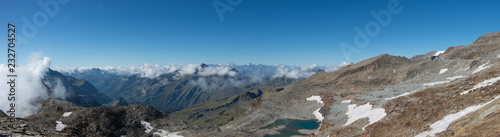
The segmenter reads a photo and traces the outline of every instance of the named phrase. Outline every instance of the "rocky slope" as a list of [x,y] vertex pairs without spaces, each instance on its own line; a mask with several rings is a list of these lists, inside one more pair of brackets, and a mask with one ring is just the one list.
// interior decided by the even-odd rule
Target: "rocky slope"
[[113,101],[108,104],[111,106],[127,106],[129,105],[128,101],[127,101],[124,99],[120,97],[117,98]]
[[244,113],[244,106],[249,103],[254,99],[262,95],[263,91],[257,89],[250,92],[247,92],[239,95],[235,95],[227,98],[215,100],[211,100],[189,107],[177,112],[176,112],[171,115],[175,115],[180,118],[189,123],[191,127],[195,128],[206,129],[213,129],[235,119],[242,117]]
[[55,83],[60,82],[65,91],[64,91],[67,96],[64,100],[71,102],[80,106],[87,107],[101,106],[101,104],[105,104],[111,101],[109,97],[105,95],[95,88],[92,84],[87,81],[83,79],[77,79],[69,76],[65,76],[58,72],[49,69],[46,75],[42,81],[47,88],[49,92],[54,92],[58,88]]
[[[131,105],[127,106],[105,106],[86,108],[80,107],[74,104],[60,100],[54,99],[46,99],[43,103],[41,110],[37,114],[17,120],[16,128],[11,128],[6,126],[7,122],[0,123],[0,127],[4,127],[0,131],[0,135],[10,135],[8,134],[31,136],[39,135],[58,136],[118,136],[122,135],[131,136],[138,136],[169,135],[175,135],[180,132],[170,132],[184,130],[186,126],[183,121],[166,114],[155,109],[150,106]],[[1,118],[2,120],[7,118]]]
[[[286,86],[281,90],[268,90],[262,95],[243,107],[244,116],[219,127],[219,131],[215,132],[205,131],[207,135],[215,135],[222,136],[235,134],[245,136],[261,136],[273,134],[279,134],[278,129],[269,129],[263,128],[279,119],[288,119],[303,120],[320,119],[321,125],[319,129],[306,133],[316,136],[421,136],[429,135],[446,136],[468,136],[472,135],[487,136],[496,136],[500,135],[496,125],[499,118],[497,114],[500,83],[500,68],[498,63],[500,59],[500,33],[491,33],[481,37],[471,45],[452,47],[439,56],[442,60],[421,59],[412,61],[406,58],[393,56],[385,54],[348,66],[331,73],[318,73],[299,83]],[[184,134],[194,133],[201,134],[200,131],[188,131]],[[320,101],[313,101],[316,97]]]

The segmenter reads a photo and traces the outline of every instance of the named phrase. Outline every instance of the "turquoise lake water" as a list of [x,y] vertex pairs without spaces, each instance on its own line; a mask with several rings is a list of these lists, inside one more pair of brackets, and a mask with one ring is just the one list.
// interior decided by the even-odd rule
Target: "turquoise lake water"
[[315,120],[308,120],[306,121],[302,120],[282,119],[278,119],[273,123],[265,127],[266,128],[273,128],[278,126],[283,125],[286,127],[277,131],[281,133],[280,134],[272,135],[267,135],[264,137],[287,137],[295,135],[306,135],[299,132],[298,131],[298,130],[303,129],[308,129],[310,130],[319,128],[320,124],[321,123]]

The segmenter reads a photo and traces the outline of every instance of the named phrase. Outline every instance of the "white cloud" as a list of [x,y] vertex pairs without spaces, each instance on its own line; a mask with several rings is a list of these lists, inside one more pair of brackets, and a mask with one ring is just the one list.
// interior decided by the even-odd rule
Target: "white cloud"
[[199,75],[203,76],[220,75],[218,76],[226,75],[226,74],[233,77],[238,74],[234,71],[232,71],[232,68],[225,66],[219,66],[215,67],[207,67],[201,70],[199,74]]
[[307,78],[316,73],[313,69],[317,68],[315,64],[312,65],[298,66],[293,66],[289,67],[282,65],[281,65],[276,69],[276,73],[270,78],[280,78],[282,77],[296,79],[303,78]]
[[59,78],[56,78],[55,81],[55,83],[50,82],[52,81],[47,81],[44,83],[48,86],[51,91],[49,94],[50,97],[54,98],[58,98],[65,99],[68,95],[67,91],[62,82]]
[[[57,98],[62,98],[66,97],[66,93],[61,81],[59,80],[54,81],[54,83],[45,83],[54,91],[50,94],[45,88],[41,81],[46,74],[50,66],[51,62],[49,57],[42,57],[42,53],[32,53],[29,57],[27,64],[16,67],[16,72],[18,77],[16,79],[15,105],[16,113],[15,111],[16,117],[24,117],[29,115],[34,114],[38,111],[41,106],[41,102],[45,99],[50,97]],[[7,100],[8,94],[0,94],[0,108],[5,112],[10,109],[10,105],[11,101]],[[8,68],[5,64],[0,64],[0,76],[6,76],[8,72]],[[1,91],[9,91],[11,87],[7,86],[1,86]],[[6,78],[0,79],[0,83],[6,83],[8,79]]]
[[[172,64],[168,66],[156,65],[146,63],[142,66],[136,66],[120,67],[122,66],[115,67],[109,66],[98,69],[104,70],[108,72],[117,74],[122,75],[133,75],[137,74],[142,77],[153,78],[157,77],[163,74],[177,73],[177,76],[180,77],[187,75],[194,75],[196,74],[202,76],[210,76],[214,75],[221,76],[226,75],[233,76],[237,75],[237,72],[233,71],[231,67],[227,66],[217,66],[202,68],[201,64],[197,64],[179,65]],[[92,69],[96,67],[80,67],[75,70],[81,72]],[[70,72],[71,69],[63,68],[57,68],[54,70],[60,70],[64,72]]]
[[[196,64],[178,65],[172,64],[167,66],[146,64],[142,66],[134,66],[122,67],[120,66],[116,67],[110,66],[98,68],[107,72],[122,75],[134,75],[138,74],[142,77],[150,78],[154,78],[164,74],[176,73],[177,78],[188,75],[195,75],[204,77],[211,76],[222,76],[227,75],[231,77],[235,77],[238,76],[238,71],[254,74],[247,77],[251,79],[250,81],[255,82],[262,81],[266,77],[278,78],[283,77],[297,79],[302,78],[306,78],[316,73],[318,68],[325,68],[325,71],[330,72],[337,70],[342,67],[348,65],[349,63],[344,62],[338,65],[334,65],[323,67],[319,67],[315,64],[309,65],[298,65],[294,66],[276,65],[253,65],[249,64],[241,65],[227,64],[209,65],[206,67],[202,67],[202,64]],[[75,69],[71,68],[65,68],[55,67],[54,70],[67,73],[83,72],[97,67],[79,67]],[[237,68],[238,70],[233,72],[233,68]]]
[[[205,77],[201,77],[196,80],[189,80],[189,84],[193,84],[191,85],[197,86],[201,88],[206,91],[211,91],[219,87],[220,87],[217,83],[211,82],[209,83]],[[211,77],[212,81],[218,81],[218,78],[216,77]]]
[[201,66],[198,64],[189,64],[185,66],[184,66],[180,69],[179,74],[182,76],[187,75],[191,75],[195,73],[196,71],[201,69]]
[[344,61],[343,62],[337,65],[335,65],[325,66],[327,67],[323,70],[326,72],[333,72],[345,66],[350,65],[353,63],[348,63]]
[[[173,65],[173,64],[170,66],[166,66],[154,65],[146,63],[142,66],[138,66],[120,67],[122,66],[116,67],[108,66],[103,68],[99,68],[99,69],[109,71],[107,72],[123,75],[131,75],[138,74],[142,77],[154,78],[159,76],[162,74],[166,74],[174,72],[177,70],[177,66]],[[80,67],[78,68],[82,68],[77,71],[82,72],[86,70],[92,69],[94,67],[88,68],[90,67]]]
[[61,73],[70,73],[68,74],[74,73],[75,69],[73,68],[67,68],[55,67],[52,69]]

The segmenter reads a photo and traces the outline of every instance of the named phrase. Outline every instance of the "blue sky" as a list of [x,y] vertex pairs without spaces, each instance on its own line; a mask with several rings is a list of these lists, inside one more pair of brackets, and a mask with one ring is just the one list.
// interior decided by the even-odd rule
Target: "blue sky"
[[[220,19],[213,5],[214,0],[185,0],[145,1],[113,0],[104,1],[90,0],[71,0],[65,4],[58,3],[59,10],[52,18],[36,1],[20,0],[1,0],[0,5],[0,23],[14,22],[17,26],[17,36],[28,37],[22,30],[24,23],[23,17],[33,23],[33,16],[38,17],[39,26],[34,26],[39,30],[26,42],[18,42],[18,58],[23,63],[31,52],[41,52],[52,59],[52,67],[63,67],[96,66],[94,67],[141,65],[145,63],[165,65],[171,64],[208,63],[212,64],[227,63],[244,64],[248,63],[302,65],[310,64],[327,65],[338,64],[347,60],[339,45],[344,42],[354,46],[353,40],[357,34],[353,28],[358,26],[362,31],[370,21],[376,21],[369,11],[379,12],[388,9],[389,0],[317,0],[313,1],[299,0],[244,0],[239,4],[229,4],[227,0],[219,0],[233,9],[222,14],[225,20]],[[401,12],[397,14],[391,14],[391,20],[386,27],[380,27],[378,34],[370,38],[370,43],[364,48],[355,48],[361,52],[348,56],[353,63],[385,53],[407,57],[437,50],[446,50],[449,46],[467,45],[486,33],[500,31],[499,23],[500,1],[490,0],[477,1],[467,0],[399,0]],[[0,38],[7,39],[6,33],[0,33]],[[0,56],[1,62],[6,63],[6,56]],[[42,13],[46,15],[47,22],[43,23]],[[7,32],[5,24],[0,31]],[[43,2],[50,2],[55,0],[39,0]]]

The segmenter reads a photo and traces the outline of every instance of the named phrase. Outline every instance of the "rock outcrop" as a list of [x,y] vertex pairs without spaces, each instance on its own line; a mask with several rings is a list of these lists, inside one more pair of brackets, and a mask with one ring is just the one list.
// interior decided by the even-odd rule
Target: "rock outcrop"
[[127,101],[124,99],[120,97],[117,98],[113,101],[108,104],[111,106],[127,106],[129,105],[128,101]]

